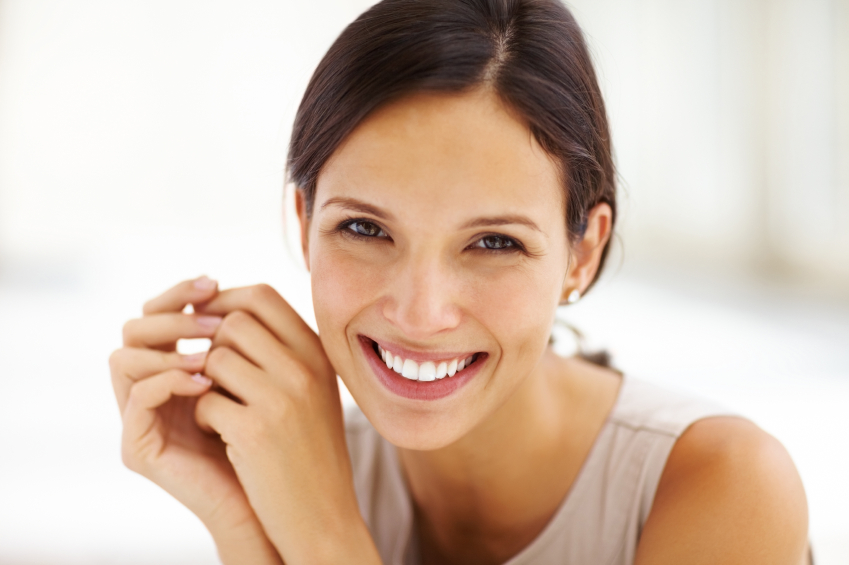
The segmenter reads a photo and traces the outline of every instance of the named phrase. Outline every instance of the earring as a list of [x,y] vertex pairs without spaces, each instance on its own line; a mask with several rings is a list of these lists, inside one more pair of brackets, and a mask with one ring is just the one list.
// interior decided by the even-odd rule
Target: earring
[[581,297],[581,292],[577,289],[573,289],[569,294],[567,298],[567,304],[573,304],[579,301]]

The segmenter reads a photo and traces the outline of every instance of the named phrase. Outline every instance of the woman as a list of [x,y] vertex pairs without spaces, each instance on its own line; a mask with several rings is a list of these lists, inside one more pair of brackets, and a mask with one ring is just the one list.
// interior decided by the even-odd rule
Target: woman
[[[124,424],[124,464],[162,486],[195,513],[213,534],[223,563],[575,563],[729,563],[797,565],[806,561],[807,510],[804,492],[794,465],[780,444],[752,423],[699,400],[679,397],[582,359],[557,357],[547,345],[557,306],[575,301],[591,287],[603,266],[616,216],[614,171],[604,106],[581,32],[568,11],[555,0],[383,0],[348,26],[321,62],[300,105],[290,146],[289,169],[296,187],[304,257],[310,271],[319,336],[314,334],[277,293],[265,285],[220,291],[207,277],[181,283],[145,305],[143,318],[126,323],[123,347],[111,357],[113,381]],[[185,356],[174,353],[178,338],[212,337],[209,354]],[[335,375],[342,378],[360,407],[343,416]]]

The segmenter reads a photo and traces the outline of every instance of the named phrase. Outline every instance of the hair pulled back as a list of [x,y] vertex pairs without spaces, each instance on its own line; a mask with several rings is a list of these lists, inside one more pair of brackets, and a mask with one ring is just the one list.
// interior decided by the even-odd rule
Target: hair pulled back
[[[559,164],[565,194],[567,231],[572,241],[580,241],[586,228],[588,212],[599,203],[609,203],[616,218],[616,184],[608,124],[604,104],[583,34],[569,11],[557,0],[382,0],[361,15],[343,31],[320,62],[309,83],[296,115],[288,155],[289,178],[304,195],[307,217],[311,218],[318,173],[345,138],[374,110],[405,95],[421,91],[459,93],[481,86],[489,87],[525,121],[540,146]],[[609,241],[602,255],[599,274],[609,251]]]

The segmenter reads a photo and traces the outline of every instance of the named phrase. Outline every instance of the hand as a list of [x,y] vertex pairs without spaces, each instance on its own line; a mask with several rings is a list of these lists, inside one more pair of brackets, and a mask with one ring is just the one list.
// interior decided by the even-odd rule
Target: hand
[[235,562],[225,555],[231,546],[241,545],[239,562],[249,553],[255,562],[280,563],[279,558],[265,536],[227,457],[224,444],[218,436],[204,433],[194,421],[194,412],[198,397],[210,389],[211,380],[197,374],[204,365],[206,354],[182,355],[175,352],[177,339],[213,337],[222,317],[181,313],[187,304],[199,305],[218,295],[216,282],[203,277],[194,281],[185,281],[145,304],[142,318],[129,321],[124,327],[124,347],[115,351],[110,358],[112,383],[123,421],[122,456],[125,466],[155,482],[186,506],[202,520],[216,539],[223,560]]
[[380,563],[379,557],[358,510],[345,438],[341,403],[335,373],[316,334],[270,286],[262,285],[223,291],[197,311],[224,318],[215,335],[204,370],[227,394],[212,390],[202,395],[196,406],[196,420],[202,428],[217,431],[226,445],[226,452],[254,510],[272,542],[287,563]]

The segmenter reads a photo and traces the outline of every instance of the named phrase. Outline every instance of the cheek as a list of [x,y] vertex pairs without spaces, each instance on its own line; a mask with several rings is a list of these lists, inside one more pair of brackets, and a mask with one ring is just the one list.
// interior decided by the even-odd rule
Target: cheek
[[471,313],[495,338],[501,350],[500,365],[510,367],[517,377],[526,371],[514,371],[517,365],[531,370],[547,345],[561,291],[562,277],[559,270],[550,268],[546,265],[539,264],[521,269],[510,269],[493,276],[476,278],[468,294],[473,297]]
[[350,253],[343,253],[332,245],[323,245],[318,244],[310,247],[311,269],[311,283],[316,319],[321,337],[328,355],[333,361],[336,348],[342,346],[345,339],[345,330],[349,324],[368,304],[372,303],[379,294],[382,287],[384,269],[363,262],[361,258],[352,257]]

